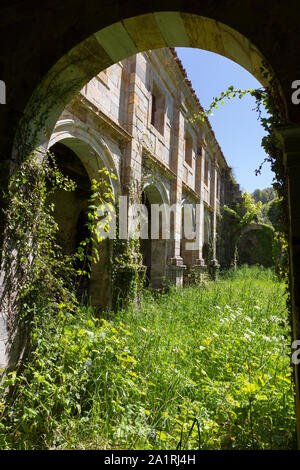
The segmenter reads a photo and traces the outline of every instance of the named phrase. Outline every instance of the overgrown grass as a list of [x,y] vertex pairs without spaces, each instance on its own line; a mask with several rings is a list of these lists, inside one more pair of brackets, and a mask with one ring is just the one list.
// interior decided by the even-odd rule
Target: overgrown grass
[[3,404],[0,438],[1,448],[16,449],[66,448],[151,449],[289,449],[296,448],[294,398],[290,365],[290,340],[285,285],[277,280],[271,270],[244,267],[236,272],[229,272],[216,282],[208,284],[205,288],[193,287],[170,291],[158,296],[145,291],[139,310],[127,309],[110,318],[95,319],[88,308],[70,315],[61,304],[59,316],[54,317],[45,311],[35,326],[33,336],[35,348],[21,375],[12,374],[8,380],[12,390],[11,398]]

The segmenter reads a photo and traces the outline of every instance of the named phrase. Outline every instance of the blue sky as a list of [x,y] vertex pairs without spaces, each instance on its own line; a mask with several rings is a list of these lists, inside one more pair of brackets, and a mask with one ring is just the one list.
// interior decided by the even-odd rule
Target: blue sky
[[[253,109],[256,105],[253,97],[247,95],[241,99],[236,98],[226,102],[213,112],[213,116],[208,117],[229,166],[233,167],[233,173],[242,190],[246,190],[252,193],[256,188],[263,189],[271,186],[273,178],[269,163],[264,164],[261,175],[256,176],[255,171],[266,156],[260,145],[264,132],[257,117],[257,113]],[[246,70],[234,62],[222,56],[204,50],[187,48],[176,48],[177,53],[185,69],[195,91],[203,107],[207,108],[215,96],[219,96],[222,91],[226,91],[228,87],[232,85],[236,88],[247,89],[260,88],[261,84]]]

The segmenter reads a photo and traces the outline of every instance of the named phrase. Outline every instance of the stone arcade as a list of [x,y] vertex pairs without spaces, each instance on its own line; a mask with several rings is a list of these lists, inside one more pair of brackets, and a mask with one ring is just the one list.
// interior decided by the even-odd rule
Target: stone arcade
[[[49,148],[56,156],[57,162],[64,173],[69,175],[77,184],[76,193],[57,192],[55,199],[55,215],[60,228],[59,241],[67,252],[74,250],[84,232],[84,217],[89,195],[89,178],[97,176],[97,169],[104,167],[112,169],[117,177],[116,182],[111,181],[116,198],[123,193],[124,183],[133,182],[141,187],[143,200],[146,205],[163,204],[174,209],[170,227],[170,239],[153,239],[141,240],[143,263],[147,268],[147,284],[159,289],[171,281],[180,286],[191,268],[204,272],[208,269],[215,270],[220,263],[224,263],[224,248],[226,241],[216,244],[216,231],[224,203],[230,205],[241,195],[210,125],[208,120],[190,119],[202,109],[175,51],[166,48],[137,54],[118,63],[101,72],[83,87],[79,95],[65,109],[57,122],[50,139]],[[98,307],[103,307],[109,303],[109,278],[103,267],[96,265],[93,269],[89,293],[92,303]],[[192,250],[188,248],[183,222],[183,207],[188,204],[193,208],[191,216],[195,219],[198,210],[199,235]],[[151,219],[151,210],[147,212]]]

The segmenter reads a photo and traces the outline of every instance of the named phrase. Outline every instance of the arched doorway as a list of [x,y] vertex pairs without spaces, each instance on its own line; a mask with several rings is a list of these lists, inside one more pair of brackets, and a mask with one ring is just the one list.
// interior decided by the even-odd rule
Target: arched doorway
[[[268,11],[271,6],[271,2],[266,2],[261,15],[257,15],[257,8],[251,9],[252,2],[246,2],[242,12],[237,11],[236,4],[228,5],[209,1],[191,5],[188,1],[185,6],[177,7],[164,0],[153,14],[153,3],[132,4],[129,10],[118,4],[109,5],[103,9],[96,2],[91,6],[84,6],[80,1],[77,6],[79,18],[83,7],[86,20],[82,31],[75,22],[76,15],[70,15],[67,4],[59,22],[63,39],[59,48],[48,45],[53,43],[45,29],[45,38],[32,54],[30,63],[36,63],[37,57],[41,59],[42,69],[32,67],[32,81],[28,73],[26,86],[14,86],[13,89],[24,88],[24,94],[16,93],[16,100],[20,101],[20,105],[10,107],[11,119],[3,119],[3,136],[15,117],[22,114],[25,104],[27,104],[23,122],[30,123],[28,135],[21,124],[16,137],[14,155],[18,160],[25,157],[21,142],[28,144],[34,148],[35,144],[45,149],[54,125],[61,111],[74,94],[94,75],[114,62],[140,51],[158,47],[173,46],[197,47],[223,54],[242,65],[265,84],[261,69],[265,56],[272,66],[280,82],[278,97],[284,94],[285,98],[282,108],[288,109],[290,120],[300,124],[300,113],[290,101],[291,84],[295,77],[294,64],[298,63],[296,55],[289,54],[284,65],[282,59],[286,45],[292,43],[296,54],[299,37],[296,33],[298,24],[292,20],[297,18],[292,8],[288,16],[289,22],[288,43],[283,40],[283,44],[276,38],[284,36],[283,22],[280,7],[276,15],[276,28],[268,17]],[[284,129],[281,134],[286,146],[290,197],[290,239],[293,243],[294,250],[290,252],[293,283],[293,301],[295,332],[295,338],[299,337],[299,308],[300,300],[295,287],[300,278],[299,243],[299,224],[293,220],[297,219],[298,183],[300,172],[299,164],[294,157],[296,152],[298,161],[300,134],[298,125]],[[74,16],[74,23],[68,19],[69,28],[63,26],[67,16]],[[32,40],[32,34],[24,34],[26,42]],[[49,56],[42,48],[46,43],[49,48]],[[42,28],[45,23],[37,21],[37,27]],[[9,139],[5,139],[6,149],[10,147]],[[262,53],[254,45],[255,37]],[[46,122],[44,116],[47,109],[49,113]],[[18,61],[20,67],[24,67],[23,61]],[[73,37],[68,31],[76,31]],[[40,76],[45,76],[44,80],[40,83]],[[271,33],[269,37],[265,34],[266,30]],[[287,115],[284,122],[289,123]],[[47,128],[47,137],[43,134]],[[13,15],[10,11],[10,22]],[[14,69],[8,66],[6,70]]]
[[[50,145],[50,152],[54,153],[58,166],[62,173],[72,179],[76,184],[76,191],[68,192],[59,189],[52,198],[55,205],[54,217],[59,226],[58,237],[58,242],[66,254],[74,254],[79,245],[89,234],[87,226],[87,216],[89,201],[91,194],[91,178],[99,179],[98,171],[112,163],[103,151],[100,157],[92,147],[93,140],[89,138],[89,143],[72,135],[70,126],[67,134],[64,128],[64,133],[60,132],[54,133]],[[112,248],[112,240],[106,239],[99,244],[99,261],[91,263],[91,271],[89,276],[80,276],[78,281],[77,292],[79,300],[92,304],[97,310],[106,309],[111,304],[111,278],[108,266]],[[108,182],[113,186],[114,194],[118,187],[118,180],[112,179],[108,176]]]
[[[162,205],[164,202],[163,198],[158,188],[153,184],[149,184],[144,189],[142,195],[142,202],[146,207],[148,214],[148,239],[141,239],[140,242],[141,251],[143,258],[143,263],[146,267],[146,285],[149,285],[154,288],[162,288],[166,286],[167,252],[167,239],[164,238],[163,231],[163,217],[165,217],[164,208]],[[159,212],[159,220],[153,220],[153,215],[154,213],[151,207],[153,205],[158,205],[162,208]],[[159,231],[158,232],[153,239],[153,227],[155,223]]]
[[90,180],[84,166],[76,154],[69,148],[61,143],[57,143],[51,148],[51,152],[54,156],[58,168],[62,174],[71,180],[76,184],[75,190],[68,192],[61,189],[57,189],[51,199],[54,204],[54,216],[59,228],[57,236],[58,242],[65,254],[71,254],[75,252],[84,234],[84,214],[87,208],[89,198],[91,193],[90,188]]
[[[87,215],[89,198],[91,197],[90,180],[84,166],[74,152],[62,143],[56,143],[51,149],[51,153],[55,159],[55,163],[60,172],[66,177],[76,184],[74,191],[66,191],[62,189],[58,189],[50,196],[49,203],[53,203],[54,207],[53,216],[58,226],[58,231],[56,237],[58,245],[60,246],[64,255],[71,256],[75,255],[80,245],[89,235],[87,224],[88,219]],[[81,303],[87,301],[89,294],[89,284],[87,275],[82,277],[78,276],[73,281],[78,299]],[[81,268],[74,258],[74,268]]]
[[271,227],[264,225],[254,223],[247,226],[239,233],[237,243],[237,254],[238,258],[237,260],[240,265],[245,264],[253,265],[257,264],[266,267],[273,267],[280,257],[280,250],[279,243],[274,240],[275,234]]

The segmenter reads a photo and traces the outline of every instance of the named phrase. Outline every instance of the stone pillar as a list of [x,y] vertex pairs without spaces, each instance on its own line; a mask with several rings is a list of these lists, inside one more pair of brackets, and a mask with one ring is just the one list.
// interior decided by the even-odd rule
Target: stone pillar
[[204,186],[203,188],[204,182],[204,175],[205,153],[203,147],[201,150],[201,154],[198,155],[200,166],[200,174],[199,176],[200,180],[199,184],[200,192],[200,197],[197,210],[196,217],[197,244],[197,256],[195,260],[195,266],[200,266],[204,271],[206,268],[205,261],[203,258],[203,254],[202,252],[204,240]]
[[210,262],[210,272],[211,276],[215,281],[219,268],[219,264],[216,255],[216,248],[217,226],[217,205],[216,201],[217,197],[217,169],[216,158],[212,161],[211,170],[211,185],[210,189],[211,193],[211,204],[213,208],[212,227],[212,235],[213,245],[212,258]]
[[169,247],[168,278],[169,282],[173,283],[177,286],[181,286],[183,283],[183,272],[185,268],[180,252],[181,230],[181,212],[182,190],[182,179],[184,147],[184,118],[180,110],[180,104],[181,100],[180,91],[178,91],[178,96],[176,100],[174,100],[173,121],[171,140],[171,165],[172,169],[176,174],[176,178],[171,182],[170,205],[176,204],[176,207],[173,218],[170,225],[171,231],[171,238],[169,242]]
[[199,193],[199,199],[197,203],[196,210],[196,239],[193,243],[195,248],[194,249],[193,264],[187,270],[185,274],[185,281],[187,284],[202,283],[204,275],[207,271],[207,267],[204,260],[202,251],[203,247],[204,239],[204,190],[203,186],[204,182],[204,162],[205,154],[202,148],[201,153],[202,154],[198,154],[198,160],[200,168],[196,175],[197,179],[197,186]]
[[126,126],[127,130],[133,137],[131,141],[127,145],[125,151],[125,160],[123,170],[123,185],[129,185],[133,183],[141,181],[142,155],[141,148],[141,143],[139,138],[143,133],[143,122],[137,117],[140,100],[138,88],[138,78],[136,72],[137,63],[136,62],[137,58],[136,57],[132,59],[128,80],[127,97],[126,103],[128,103],[127,110],[127,119]]
[[181,254],[181,244],[180,246],[181,238],[181,206],[180,204],[182,196],[182,188],[181,181],[177,178],[172,184],[171,193],[171,205],[174,205],[175,209],[173,212],[173,218],[170,225],[171,238],[169,241],[169,260],[168,265],[169,269],[168,280],[171,282],[176,284],[176,286],[181,286],[183,283],[183,272],[185,268]]
[[[131,58],[128,70],[122,75],[124,95],[124,102],[127,107],[125,114],[127,121],[123,124],[127,131],[132,135],[132,139],[125,144],[121,173],[121,196],[127,196],[127,201],[123,200],[122,204],[125,214],[125,222],[127,216],[127,223],[124,228],[124,232],[120,234],[123,241],[119,247],[120,252],[114,253],[120,261],[124,256],[124,263],[115,261],[112,269],[113,273],[112,292],[111,301],[113,309],[119,308],[131,300],[138,301],[139,292],[136,293],[136,299],[131,299],[130,287],[132,282],[138,279],[142,280],[145,276],[146,267],[142,265],[142,256],[129,241],[125,239],[130,237],[131,219],[134,215],[129,213],[129,205],[139,203],[142,175],[142,155],[140,137],[143,132],[144,122],[138,118],[138,110],[140,102],[139,81],[136,71],[137,67],[137,56]],[[128,260],[127,250],[131,250],[132,260]]]
[[[292,316],[292,337],[293,341],[300,340],[300,183],[300,126],[292,125],[294,126],[281,126],[277,128],[276,132],[281,141],[284,155],[283,160],[286,174],[288,190],[288,230],[289,252],[289,270]],[[295,374],[296,400],[297,427],[298,441],[300,448],[300,364],[294,364]],[[300,350],[298,345],[295,350]]]
[[183,277],[186,267],[183,263],[183,259],[179,256],[178,257],[174,257],[169,259],[168,274],[168,280],[177,287],[182,287],[183,285]]

